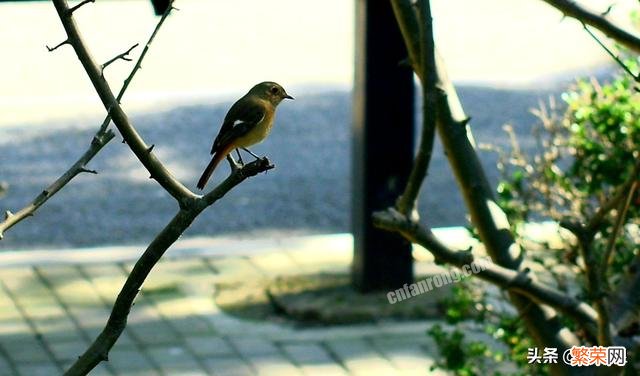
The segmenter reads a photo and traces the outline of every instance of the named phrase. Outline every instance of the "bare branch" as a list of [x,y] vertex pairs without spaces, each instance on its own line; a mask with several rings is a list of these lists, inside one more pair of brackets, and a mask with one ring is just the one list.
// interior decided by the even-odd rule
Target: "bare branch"
[[45,45],[45,46],[49,52],[53,52],[54,51],[60,47],[64,45],[70,44],[69,40],[67,39],[52,48],[47,45]]
[[[607,298],[610,289],[607,276],[607,272],[617,236],[626,215],[626,211],[637,186],[637,181],[640,170],[640,159],[630,175],[613,196],[599,208],[586,225],[573,221],[565,220],[561,221],[560,225],[573,233],[578,241],[580,251],[584,264],[586,287],[598,313],[598,343],[603,346],[612,345],[612,336],[611,323]],[[606,216],[616,207],[619,207],[618,214],[615,225],[603,257],[599,259],[593,249],[593,242]]]
[[[490,262],[483,262],[482,266],[486,269],[480,272],[477,276],[502,288],[525,296],[539,303],[551,306],[585,326],[589,331],[595,335],[597,326],[597,314],[589,305],[546,285],[534,280],[527,275],[526,269],[516,270],[509,269]],[[470,252],[452,250],[437,239],[431,230],[410,219],[395,209],[374,213],[374,225],[400,234],[408,240],[414,243],[419,244],[433,254],[435,258],[460,268],[473,262],[478,262]]]
[[[139,58],[134,67],[129,75],[125,80],[119,94],[117,97],[118,104],[123,97],[122,96],[128,87],[138,70],[141,69],[141,64],[157,34],[160,29],[164,23],[170,13],[172,9],[177,9],[171,5],[170,5],[167,10],[161,17],[149,38],[142,51]],[[109,114],[111,111],[111,107],[109,107]]]
[[0,223],[0,239],[2,239],[5,231],[9,229],[26,218],[32,216],[36,210],[79,174],[83,172],[91,172],[95,173],[95,171],[87,170],[85,166],[115,135],[111,130],[102,134],[96,134],[88,149],[85,152],[71,167],[50,185],[29,204],[15,213],[9,216],[5,216],[5,220]]
[[[489,184],[475,149],[475,145],[468,125],[469,119],[464,113],[452,83],[448,79],[443,62],[436,53],[436,72],[429,72],[437,77],[440,89],[436,99],[437,112],[436,117],[436,128],[441,138],[448,159],[461,190],[473,224],[478,231],[481,239],[493,261],[504,268],[518,270],[523,258],[522,249],[514,240],[508,220],[493,198],[493,191]],[[539,345],[561,348],[568,348],[579,343],[578,338],[566,328],[554,314],[525,295],[510,290],[509,298],[518,311],[531,335]],[[421,76],[422,72],[416,64],[420,55],[419,22],[410,0],[392,0],[392,5],[416,73]]]
[[406,215],[413,215],[417,218],[418,214],[415,208],[420,189],[426,177],[430,163],[434,144],[436,124],[437,76],[434,72],[436,64],[432,17],[428,0],[421,0],[418,4],[417,18],[419,27],[420,39],[424,42],[420,43],[420,64],[414,64],[414,68],[419,71],[422,84],[423,112],[423,125],[420,146],[404,191],[397,201],[396,206],[398,210]]
[[136,43],[126,51],[118,55],[101,65],[101,70],[104,71],[104,69],[117,60],[132,61],[132,59],[128,57],[132,50],[136,48],[139,44],[140,43]]
[[[4,232],[26,218],[32,216],[37,209],[81,172],[98,173],[93,170],[87,170],[86,166],[101,149],[115,137],[114,132],[108,129],[111,119],[111,108],[109,108],[106,116],[100,128],[94,136],[88,149],[70,168],[47,188],[50,193],[46,196],[37,196],[30,204],[19,210],[15,215],[5,216],[4,222],[0,222],[0,239],[3,238]],[[118,94],[117,99],[119,103],[142,63],[150,46],[169,13],[165,12],[154,29],[136,63]],[[63,44],[70,44],[69,38],[53,49],[57,48]],[[5,213],[12,213],[8,211]]]
[[99,173],[95,170],[92,170],[84,168],[83,168],[79,170],[81,171],[80,172],[93,174],[97,174]]
[[264,158],[258,159],[246,165],[232,169],[231,175],[223,182],[214,189],[202,197],[202,202],[208,206],[214,203],[225,195],[234,186],[238,184],[243,180],[256,175],[259,173],[268,171],[275,167],[265,156]]
[[88,3],[93,3],[96,1],[94,0],[85,0],[83,1],[69,9],[68,12],[69,15],[73,14],[76,10],[85,5]]
[[106,326],[90,346],[78,359],[65,374],[66,376],[85,375],[101,362],[108,360],[108,353],[114,345],[126,326],[128,315],[135,299],[143,283],[155,265],[166,251],[190,225],[201,212],[221,198],[229,191],[249,177],[273,168],[267,159],[263,158],[250,163],[235,171],[226,179],[204,197],[193,202],[194,204],[182,208],[155,238],[140,257],[129,275],[116,300]]
[[625,199],[627,193],[631,186],[640,175],[640,159],[638,159],[634,168],[627,180],[619,187],[617,189],[613,196],[600,207],[589,221],[585,227],[585,231],[590,234],[595,233],[610,212],[619,205],[620,202]]
[[608,16],[614,7],[615,4],[612,4],[608,6],[608,7],[605,11],[601,13],[601,16],[604,17]]
[[620,43],[636,53],[640,53],[640,38],[623,29],[623,28],[606,19],[601,13],[593,11],[579,4],[573,0],[542,0],[559,10],[565,16],[573,18],[583,23],[593,27],[599,30],[609,37]]
[[603,278],[606,278],[608,266],[610,265],[617,238],[626,218],[626,216],[632,200],[639,184],[638,180],[635,180],[629,189],[627,195],[626,200],[620,202],[620,207],[617,212],[618,212],[614,228],[608,240],[608,244],[602,261],[602,272]]
[[[187,188],[172,175],[153,153],[147,153],[148,146],[132,124],[120,105],[118,99],[114,95],[109,85],[103,76],[101,67],[94,60],[84,43],[72,15],[65,18],[68,8],[67,0],[53,0],[54,4],[68,37],[77,55],[99,96],[104,106],[109,112],[115,125],[130,148],[149,173],[172,197],[177,200],[180,206],[184,207],[199,197]],[[162,17],[166,18],[171,10],[171,5]]]
[[613,53],[592,31],[583,23],[583,27],[592,38],[605,50],[616,63],[632,77],[633,77],[635,81],[638,81],[638,76],[634,75],[628,66],[623,62],[619,56]]

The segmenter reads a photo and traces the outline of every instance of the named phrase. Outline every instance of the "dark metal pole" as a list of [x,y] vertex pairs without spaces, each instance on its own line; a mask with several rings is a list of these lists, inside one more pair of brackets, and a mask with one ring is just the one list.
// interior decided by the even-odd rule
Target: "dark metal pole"
[[414,140],[414,87],[412,70],[399,63],[407,58],[407,53],[389,1],[371,0],[356,0],[356,28],[355,79],[353,117],[354,150],[353,161],[353,210],[354,258],[352,266],[353,285],[361,292],[399,288],[405,283],[412,283],[413,269],[410,244],[399,236],[374,228],[372,224],[371,213],[394,205],[408,178],[413,160]]

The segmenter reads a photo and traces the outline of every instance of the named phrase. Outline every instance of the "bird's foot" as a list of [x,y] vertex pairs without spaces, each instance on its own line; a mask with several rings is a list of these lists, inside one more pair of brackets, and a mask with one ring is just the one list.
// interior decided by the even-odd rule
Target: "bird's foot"
[[241,169],[244,165],[245,164],[239,164],[230,156],[232,155],[227,155],[227,160],[233,173]]
[[238,162],[240,166],[244,166],[244,162],[243,161],[240,153],[238,149],[236,148],[235,150],[237,154],[238,158]]

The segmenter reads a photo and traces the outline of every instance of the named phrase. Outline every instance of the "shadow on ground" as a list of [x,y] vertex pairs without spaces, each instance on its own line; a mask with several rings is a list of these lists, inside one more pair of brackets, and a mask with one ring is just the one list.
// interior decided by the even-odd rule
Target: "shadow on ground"
[[[238,187],[200,217],[185,234],[211,236],[234,233],[243,236],[256,236],[273,231],[281,233],[325,233],[348,232],[350,227],[351,165],[350,110],[351,94],[343,91],[329,91],[302,97],[280,106],[275,128],[268,141],[253,148],[256,153],[268,156],[277,169],[254,178]],[[82,175],[56,196],[32,218],[9,231],[0,245],[0,249],[96,245],[148,242],[163,226],[176,210],[174,203],[147,175],[118,136],[90,165],[99,175]],[[83,119],[63,123],[3,128],[0,143],[0,179],[11,184],[7,195],[0,199],[0,209],[15,211],[29,201],[62,172],[84,151],[100,119]],[[186,106],[156,113],[132,116],[134,123],[148,143],[156,145],[154,150],[176,176],[193,189],[200,173],[208,161],[210,144],[230,103]],[[476,87],[461,87],[459,91],[477,141],[507,144],[507,138],[501,128],[506,123],[512,123],[528,148],[532,146],[530,131],[536,119],[528,111],[555,93],[548,91],[499,90]],[[466,223],[462,201],[439,144],[433,158],[433,165],[420,206],[431,226],[460,225]],[[485,167],[494,181],[497,176],[494,166],[495,156],[483,153]],[[213,181],[218,183],[228,171],[227,165],[216,171]]]

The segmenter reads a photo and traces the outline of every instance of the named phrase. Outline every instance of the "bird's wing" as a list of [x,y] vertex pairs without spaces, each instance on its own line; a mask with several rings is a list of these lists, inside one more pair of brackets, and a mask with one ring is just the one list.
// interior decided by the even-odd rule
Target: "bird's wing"
[[245,134],[264,119],[266,112],[266,108],[258,103],[250,103],[244,102],[244,105],[241,105],[241,101],[237,101],[229,111],[214,142],[210,153],[213,154],[223,146],[227,144],[232,140]]

